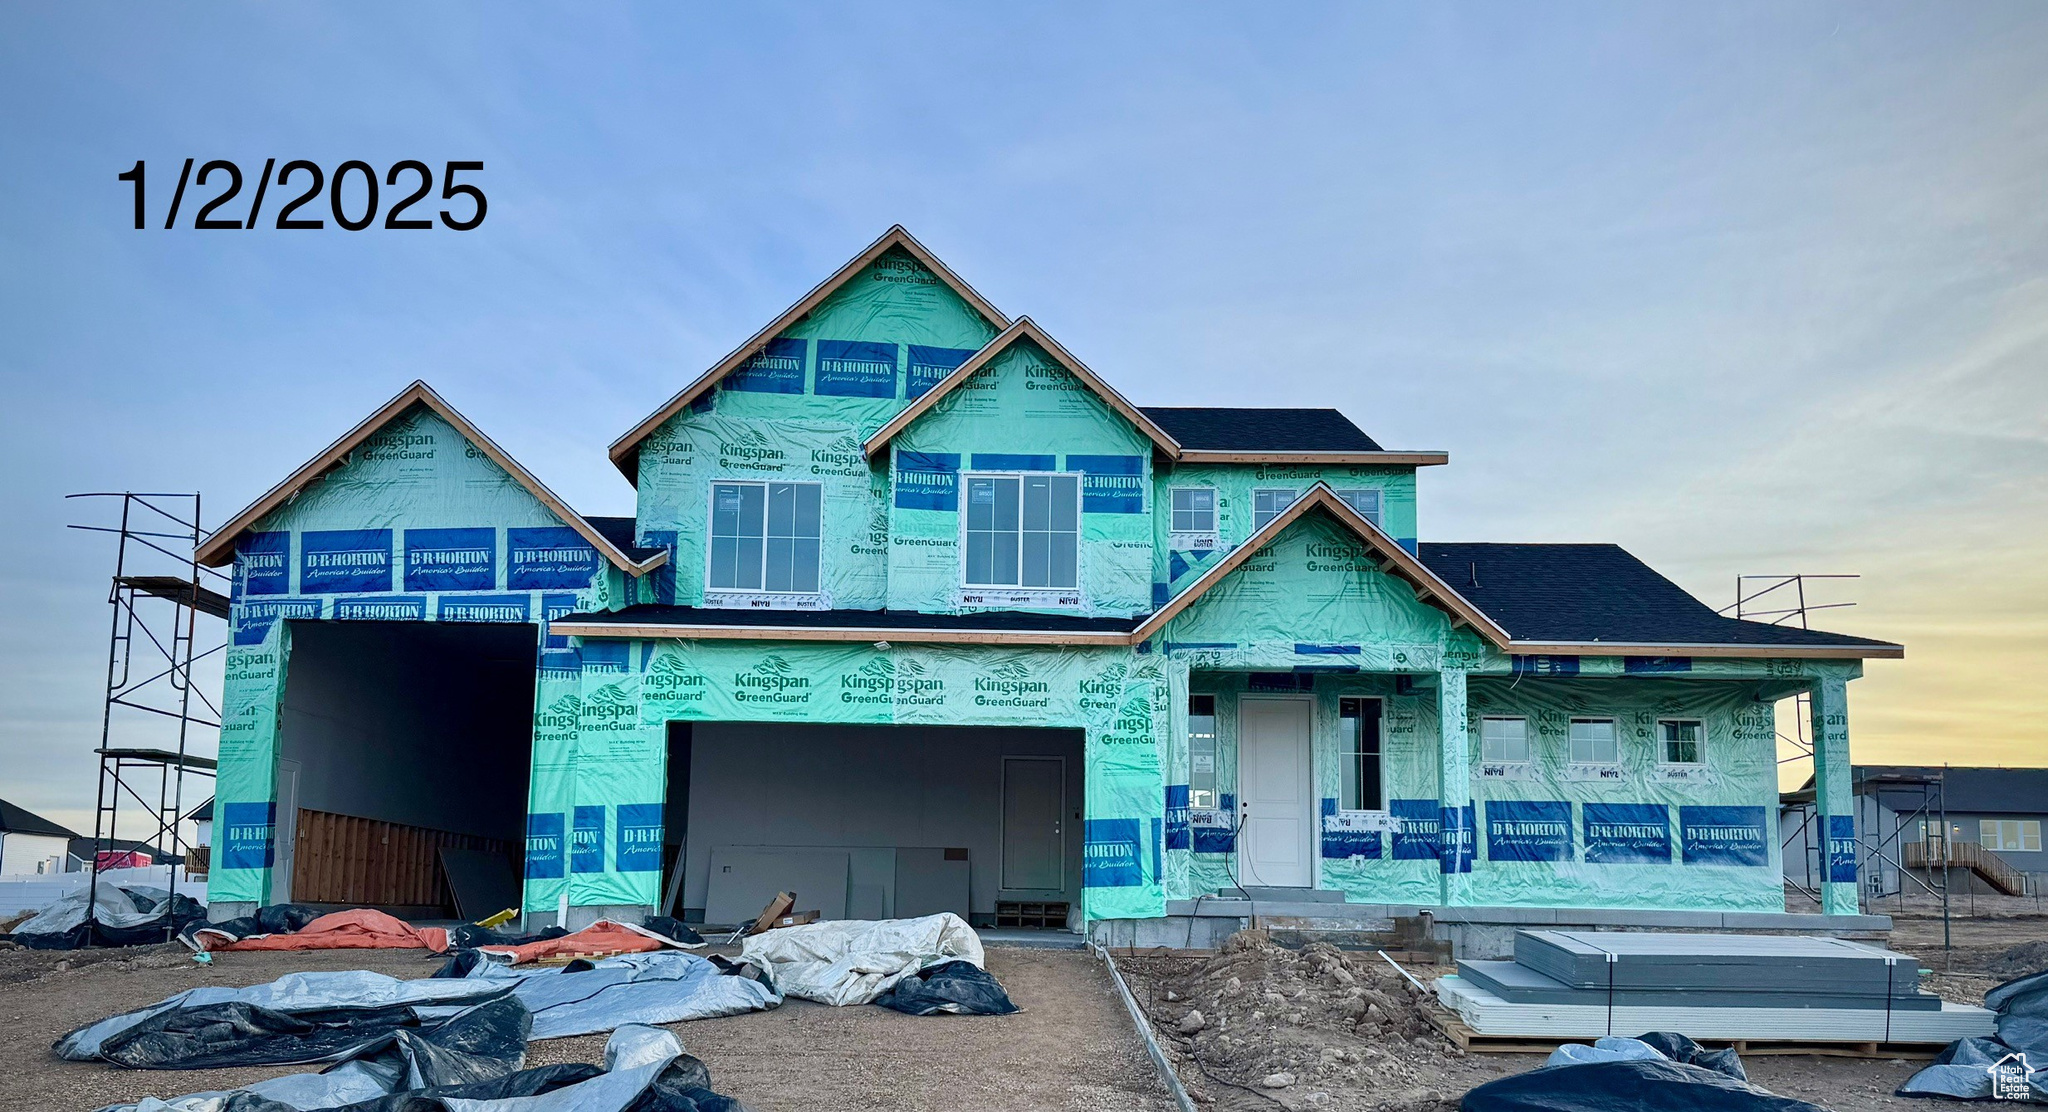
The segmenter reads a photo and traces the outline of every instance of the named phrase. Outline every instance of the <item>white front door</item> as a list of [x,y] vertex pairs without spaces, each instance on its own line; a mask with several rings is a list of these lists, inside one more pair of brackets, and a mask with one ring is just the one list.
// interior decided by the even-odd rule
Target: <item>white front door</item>
[[1241,805],[1239,854],[1244,883],[1255,886],[1312,887],[1314,882],[1313,834],[1315,811],[1311,776],[1310,703],[1305,698],[1245,698],[1239,700],[1240,775]]

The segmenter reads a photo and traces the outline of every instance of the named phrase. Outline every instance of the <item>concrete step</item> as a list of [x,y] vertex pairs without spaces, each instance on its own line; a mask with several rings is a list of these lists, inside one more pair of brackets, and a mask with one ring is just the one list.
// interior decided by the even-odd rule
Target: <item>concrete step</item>
[[[1308,902],[1344,903],[1346,898],[1342,891],[1305,888],[1249,886],[1242,890],[1255,902],[1295,903]],[[1232,897],[1238,893],[1237,889],[1230,889],[1223,894]]]

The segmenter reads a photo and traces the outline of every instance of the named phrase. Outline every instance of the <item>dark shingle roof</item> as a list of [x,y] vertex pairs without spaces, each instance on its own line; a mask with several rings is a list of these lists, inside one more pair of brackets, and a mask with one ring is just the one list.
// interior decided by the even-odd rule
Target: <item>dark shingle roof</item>
[[1381,451],[1381,446],[1336,409],[1317,408],[1149,407],[1140,409],[1186,449],[1228,451]]
[[1889,642],[1723,617],[1620,547],[1607,544],[1423,543],[1419,546],[1422,563],[1508,631],[1515,640],[1538,642],[1606,641],[1619,643],[1676,644],[1887,646]]
[[1054,632],[1098,632],[1125,633],[1135,628],[1141,619],[1088,617],[1078,615],[996,611],[955,614],[933,614],[896,610],[842,610],[809,611],[730,609],[636,604],[620,611],[573,615],[556,619],[558,623],[599,624],[679,624],[733,626],[775,626],[805,628],[859,628],[953,630],[1020,630]]
[[637,523],[634,517],[596,516],[585,515],[583,519],[601,535],[637,562],[651,558],[660,549],[637,547],[636,542]]
[[78,837],[76,833],[4,800],[0,800],[0,832],[72,838]]
[[[1926,796],[1931,807],[1938,799],[1948,812],[2048,814],[2048,768],[1905,766],[1855,765],[1851,777],[1865,791],[1877,791],[1887,805],[1895,809],[1919,807],[1921,791],[1917,781],[1940,778],[1942,785],[1938,792],[1930,788]],[[1886,780],[1899,784],[1896,788],[1885,787]]]

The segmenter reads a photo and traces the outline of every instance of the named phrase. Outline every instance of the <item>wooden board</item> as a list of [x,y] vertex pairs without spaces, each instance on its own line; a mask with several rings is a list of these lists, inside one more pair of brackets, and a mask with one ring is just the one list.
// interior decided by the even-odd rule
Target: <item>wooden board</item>
[[307,809],[299,809],[291,889],[293,902],[361,907],[436,907],[452,910],[453,902],[439,856],[441,848],[478,850],[512,859],[515,849],[512,842]]

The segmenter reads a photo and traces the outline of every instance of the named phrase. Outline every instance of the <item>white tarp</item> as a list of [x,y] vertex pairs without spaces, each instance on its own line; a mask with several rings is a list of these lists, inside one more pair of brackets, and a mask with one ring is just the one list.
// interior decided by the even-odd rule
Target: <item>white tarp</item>
[[949,912],[912,919],[868,921],[830,921],[775,929],[745,939],[740,960],[765,970],[781,993],[837,1006],[871,1003],[902,978],[925,967],[947,961],[965,960],[981,968],[985,956],[977,934],[964,920]]

